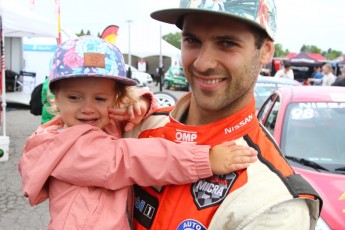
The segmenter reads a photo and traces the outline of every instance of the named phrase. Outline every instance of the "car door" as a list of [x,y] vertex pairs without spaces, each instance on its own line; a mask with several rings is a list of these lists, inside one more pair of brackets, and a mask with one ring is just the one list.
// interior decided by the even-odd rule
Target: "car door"
[[272,95],[267,98],[263,105],[260,109],[257,116],[259,121],[270,132],[272,136],[274,135],[274,131],[276,126],[276,122],[280,106],[280,98],[278,94],[274,93]]

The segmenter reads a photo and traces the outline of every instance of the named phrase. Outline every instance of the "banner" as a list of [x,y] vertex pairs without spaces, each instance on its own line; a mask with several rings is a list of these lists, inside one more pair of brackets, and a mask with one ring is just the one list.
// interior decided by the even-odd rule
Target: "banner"
[[104,30],[101,36],[101,38],[115,45],[116,43],[117,34],[119,27],[115,25],[111,25],[104,29]]

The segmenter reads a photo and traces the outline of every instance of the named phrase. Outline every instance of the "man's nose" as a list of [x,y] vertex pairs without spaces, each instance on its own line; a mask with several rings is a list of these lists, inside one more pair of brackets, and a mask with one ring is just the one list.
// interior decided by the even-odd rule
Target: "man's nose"
[[215,55],[214,57],[214,52],[211,46],[203,45],[200,49],[194,62],[194,66],[199,72],[203,72],[208,70],[209,69],[214,69],[217,65],[217,59]]

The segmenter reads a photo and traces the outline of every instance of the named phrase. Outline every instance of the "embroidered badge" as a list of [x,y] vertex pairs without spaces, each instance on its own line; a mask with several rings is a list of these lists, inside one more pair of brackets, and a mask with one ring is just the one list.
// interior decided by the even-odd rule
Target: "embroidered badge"
[[210,178],[200,180],[194,183],[192,187],[192,195],[194,199],[194,202],[199,210],[215,205],[221,202],[226,196],[228,192],[232,186],[237,177],[236,173],[232,172],[232,173],[225,175],[215,175]]
[[179,225],[176,230],[206,230],[206,227],[202,225],[202,224],[195,220],[188,219],[183,221],[179,224]]
[[154,197],[138,186],[134,186],[134,194],[135,198],[134,211],[134,216],[136,220],[146,228],[148,229],[150,228],[152,224],[157,210],[159,205],[159,203],[158,199]]
[[87,67],[94,67],[105,68],[105,58],[104,54],[96,53],[84,53],[84,66]]

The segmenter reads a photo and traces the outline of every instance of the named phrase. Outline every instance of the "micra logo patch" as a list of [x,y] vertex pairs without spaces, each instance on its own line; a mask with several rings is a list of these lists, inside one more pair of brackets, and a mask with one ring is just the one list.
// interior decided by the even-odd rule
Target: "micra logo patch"
[[216,205],[222,201],[226,196],[237,177],[236,173],[232,172],[232,173],[225,175],[215,175],[210,178],[200,180],[194,183],[192,187],[192,195],[194,199],[194,202],[199,210],[212,206]]
[[177,230],[206,230],[206,227],[202,225],[202,224],[195,220],[187,219],[189,220],[185,220],[181,222],[177,228]]
[[191,142],[195,143],[197,138],[198,137],[197,132],[190,131],[180,130],[177,129],[175,135],[175,141],[178,142]]

